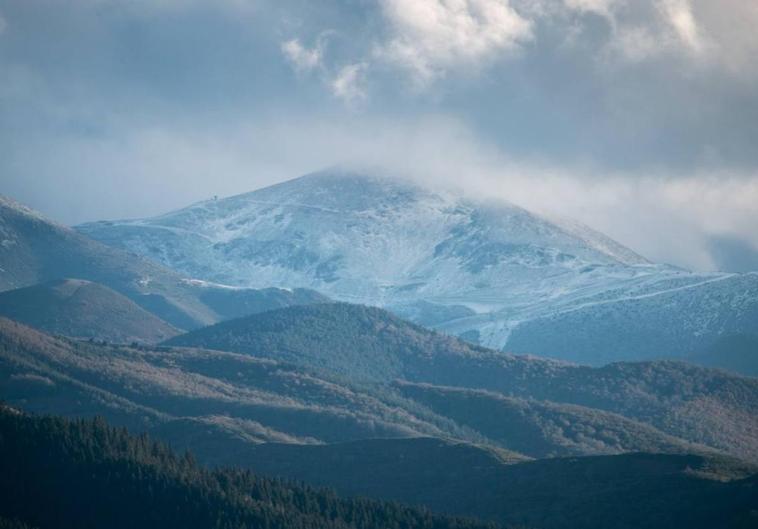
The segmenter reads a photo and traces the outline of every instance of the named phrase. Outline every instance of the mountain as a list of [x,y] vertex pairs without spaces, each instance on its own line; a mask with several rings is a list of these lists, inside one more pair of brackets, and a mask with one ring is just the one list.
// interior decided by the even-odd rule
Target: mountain
[[650,262],[607,237],[574,222],[549,220],[509,203],[475,200],[386,177],[331,169],[231,198],[203,202],[150,219],[98,222],[78,226],[79,231],[106,244],[135,252],[195,278],[246,287],[276,286],[314,288],[334,299],[388,308],[408,319],[492,348],[526,352],[593,364],[617,360],[684,356],[713,343],[723,335],[758,329],[758,274],[695,273]]
[[378,439],[331,445],[298,445],[268,444],[258,445],[245,454],[244,464],[260,474],[301,480],[311,484],[333,488],[341,495],[378,498],[425,506],[437,512],[466,516],[475,516],[503,523],[550,529],[606,529],[640,527],[652,528],[687,527],[691,528],[748,527],[758,521],[757,508],[758,467],[727,458],[711,456],[634,454],[573,458],[559,458],[515,463],[502,461],[497,455],[482,448],[435,439],[382,440]]
[[290,307],[225,322],[172,338],[165,345],[218,349],[293,363],[323,373],[337,373],[348,379],[387,384],[397,379],[436,385],[489,390],[511,397],[576,405],[608,412],[650,425],[672,436],[726,451],[737,456],[758,460],[758,418],[755,413],[758,403],[758,380],[721,371],[670,361],[611,364],[600,368],[580,366],[532,357],[514,355],[484,348],[407,322],[382,309],[337,303]]
[[[619,358],[662,358],[676,356],[692,361],[695,352],[722,347],[724,339],[758,330],[758,304],[756,300],[758,274],[753,273],[712,279],[700,288],[674,289],[668,292],[659,292],[654,295],[646,294],[608,303],[602,302],[574,308],[558,314],[536,318],[518,326],[510,336],[508,347],[511,352],[525,352],[538,351],[552,357],[581,362],[589,358],[596,363],[604,363]],[[708,366],[734,368],[734,362],[726,355],[710,354]],[[688,315],[684,326],[680,315]]]
[[264,289],[260,290],[231,288],[185,277],[142,257],[98,243],[68,228],[47,220],[38,213],[8,199],[0,196],[0,291],[14,289],[66,278],[76,278],[101,284],[125,296],[147,311],[179,329],[192,329],[225,319],[292,304],[325,301],[324,297],[312,291],[302,290]]
[[208,470],[198,465],[190,454],[180,455],[146,437],[130,435],[126,430],[113,428],[101,419],[72,421],[51,417],[32,417],[2,406],[0,417],[0,518],[20,520],[40,529],[71,527],[154,528],[180,527],[190,529],[224,528],[319,529],[372,529],[380,527],[459,529],[486,528],[488,524],[434,515],[424,510],[364,499],[340,499],[330,492],[267,478],[236,469]]
[[178,334],[178,330],[137,305],[128,298],[102,285],[84,280],[69,279],[48,282],[43,284],[8,291],[0,292],[0,315],[21,322],[49,333],[88,338],[93,338],[122,343],[134,341],[156,343]]

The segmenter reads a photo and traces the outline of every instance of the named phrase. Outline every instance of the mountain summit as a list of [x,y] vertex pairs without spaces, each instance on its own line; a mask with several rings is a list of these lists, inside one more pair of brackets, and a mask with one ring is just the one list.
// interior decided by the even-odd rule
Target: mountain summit
[[[637,356],[653,356],[671,353],[664,348],[638,351],[639,335],[615,351],[572,348],[573,323],[562,343],[546,342],[531,332],[517,334],[527,323],[570,313],[594,325],[598,307],[626,307],[630,300],[644,300],[664,293],[679,292],[693,300],[690,308],[723,311],[710,302],[710,283],[740,281],[739,290],[749,294],[738,299],[742,305],[726,307],[740,314],[730,314],[725,327],[697,329],[692,328],[695,311],[661,317],[654,306],[647,313],[686,337],[655,345],[679,347],[674,353],[684,354],[725,332],[739,332],[746,323],[752,324],[758,304],[758,277],[744,277],[725,274],[697,274],[650,262],[624,246],[595,231],[575,223],[556,223],[509,203],[471,200],[451,193],[438,192],[395,178],[332,170],[315,173],[249,193],[218,200],[205,201],[171,213],[149,219],[90,223],[78,227],[79,231],[102,242],[149,257],[190,276],[221,283],[249,287],[303,287],[315,289],[335,299],[385,307],[416,321],[491,347],[503,348],[518,344],[519,350],[590,362]],[[578,340],[594,329],[582,328]],[[637,325],[644,336],[647,320]],[[746,322],[741,319],[745,310],[751,314]]]

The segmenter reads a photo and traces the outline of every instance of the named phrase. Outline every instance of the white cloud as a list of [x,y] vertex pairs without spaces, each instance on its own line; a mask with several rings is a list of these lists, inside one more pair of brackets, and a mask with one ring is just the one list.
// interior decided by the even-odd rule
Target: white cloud
[[498,53],[516,48],[532,38],[531,23],[516,12],[506,0],[380,0],[380,6],[390,26],[391,38],[377,48],[377,54],[384,59],[402,66],[412,72],[417,82],[424,84],[458,66],[474,66]]
[[365,75],[368,66],[366,62],[351,63],[337,67],[325,64],[325,57],[324,52],[326,37],[330,32],[324,32],[318,38],[316,44],[313,48],[307,48],[296,38],[284,42],[281,46],[282,52],[291,63],[296,71],[300,73],[307,73],[318,70],[321,81],[328,86],[333,96],[348,104],[352,104],[366,98]]
[[281,48],[282,52],[298,72],[307,72],[316,69],[322,65],[323,57],[323,39],[319,39],[314,48],[308,48],[302,45],[298,39],[292,39],[282,43]]
[[331,87],[333,95],[348,103],[356,102],[366,97],[365,84],[365,73],[367,66],[365,63],[356,63],[343,66],[331,82]]
[[703,43],[701,33],[693,13],[689,0],[662,0],[660,7],[662,14],[681,42],[695,52],[700,51],[703,47]]

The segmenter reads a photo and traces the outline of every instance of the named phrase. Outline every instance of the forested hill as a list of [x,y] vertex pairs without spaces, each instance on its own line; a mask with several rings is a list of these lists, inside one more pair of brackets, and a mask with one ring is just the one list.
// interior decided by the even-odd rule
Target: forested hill
[[165,529],[171,527],[206,529],[265,528],[269,529],[368,528],[478,529],[492,526],[477,522],[436,516],[424,511],[388,503],[359,499],[340,499],[330,492],[259,477],[242,470],[207,470],[197,464],[189,453],[179,457],[165,446],[152,441],[146,436],[132,436],[123,429],[112,428],[102,419],[72,421],[58,418],[29,416],[3,406],[0,413],[0,518],[42,529],[59,529],[97,527],[113,529]]
[[235,352],[292,363],[304,367],[343,376],[351,380],[370,380],[386,383],[399,378],[411,382],[491,391],[513,397],[575,405],[597,409],[646,423],[666,433],[689,441],[706,445],[752,461],[758,461],[758,379],[671,361],[620,363],[594,368],[533,357],[513,355],[477,346],[412,324],[382,309],[342,303],[326,303],[283,308],[224,322],[169,339],[165,344]]

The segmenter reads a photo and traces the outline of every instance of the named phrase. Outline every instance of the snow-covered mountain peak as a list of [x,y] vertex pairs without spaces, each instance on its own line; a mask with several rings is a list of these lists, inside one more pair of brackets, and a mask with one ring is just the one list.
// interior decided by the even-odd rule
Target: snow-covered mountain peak
[[[327,245],[343,232],[356,231],[375,236],[380,226],[385,235],[395,236],[385,242],[407,257],[403,242],[415,232],[428,242],[435,242],[427,251],[438,257],[447,249],[455,249],[455,255],[463,259],[471,259],[485,250],[490,260],[516,250],[523,252],[527,246],[553,250],[588,262],[637,264],[645,262],[631,251],[616,244],[595,244],[588,236],[590,230],[578,235],[576,230],[567,230],[510,203],[490,201],[477,202],[449,192],[433,191],[407,180],[375,174],[368,175],[342,170],[330,170],[311,174],[255,191],[219,200],[209,200],[156,218],[122,223],[185,230],[200,234],[210,242],[223,244],[243,238],[279,238],[283,235],[300,236],[303,229],[308,230],[302,223],[319,222],[322,242]],[[419,241],[413,245],[430,246]],[[382,243],[378,237],[373,242]]]
[[[550,276],[589,265],[612,266],[645,263],[634,252],[610,241],[598,245],[588,231],[578,234],[507,202],[476,201],[448,192],[437,192],[406,180],[374,174],[368,175],[342,170],[331,170],[314,173],[255,191],[223,199],[206,201],[162,216],[144,220],[88,224],[79,228],[85,233],[154,258],[195,277],[228,284],[248,286],[314,286],[338,298],[352,299],[381,304],[413,292],[432,297],[480,289],[478,285],[503,286],[514,278],[551,268]],[[117,234],[119,242],[110,239],[107,234]]]
[[695,274],[650,262],[610,238],[576,222],[556,222],[506,202],[473,199],[448,191],[439,191],[402,179],[338,169],[323,171],[233,197],[206,201],[154,218],[130,221],[91,223],[77,229],[98,240],[155,259],[193,278],[230,285],[252,287],[313,288],[335,299],[388,307],[411,319],[492,346],[503,347],[514,328],[524,322],[564,312],[670,292],[711,282],[714,275]]

